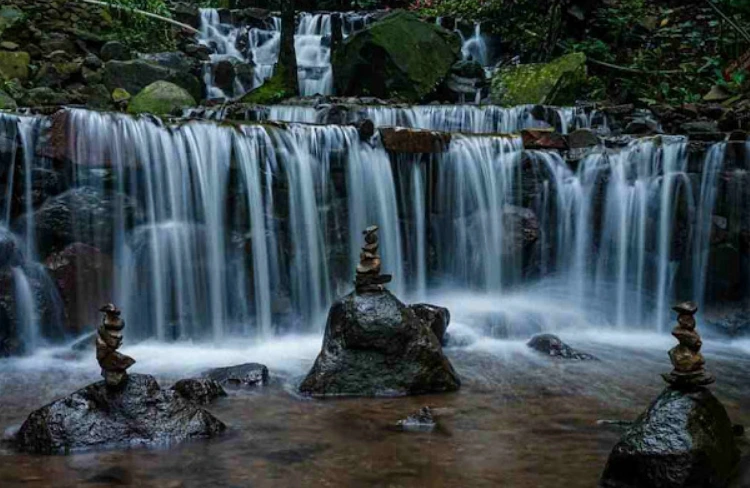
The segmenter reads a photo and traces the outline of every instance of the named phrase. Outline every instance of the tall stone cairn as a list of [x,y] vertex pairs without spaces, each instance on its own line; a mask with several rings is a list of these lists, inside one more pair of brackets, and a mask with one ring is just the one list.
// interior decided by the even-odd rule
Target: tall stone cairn
[[365,243],[360,254],[360,262],[356,270],[355,288],[357,293],[364,293],[381,292],[385,289],[384,285],[392,280],[392,275],[380,275],[382,262],[378,253],[379,244],[378,235],[378,226],[373,225],[363,231]]
[[678,322],[672,332],[673,336],[677,338],[679,344],[669,351],[669,355],[674,369],[669,373],[662,375],[665,381],[674,387],[679,389],[683,388],[688,389],[713,383],[715,380],[713,376],[705,370],[705,360],[701,353],[702,341],[696,330],[696,322],[694,316],[698,309],[697,305],[693,302],[684,302],[672,307],[678,314]]
[[108,304],[99,309],[104,314],[102,323],[98,329],[96,341],[96,356],[102,370],[102,374],[108,387],[115,388],[122,386],[127,378],[127,369],[137,362],[132,358],[117,352],[123,342],[123,330],[125,323],[120,317],[120,311],[112,304]]

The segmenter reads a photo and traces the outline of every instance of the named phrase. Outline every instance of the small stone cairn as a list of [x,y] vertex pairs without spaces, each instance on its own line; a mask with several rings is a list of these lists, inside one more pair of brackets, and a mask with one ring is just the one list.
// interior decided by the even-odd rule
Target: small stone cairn
[[669,351],[669,356],[674,368],[671,372],[662,375],[665,381],[675,388],[680,389],[689,389],[699,386],[703,386],[713,383],[715,380],[713,376],[705,370],[705,360],[701,353],[702,341],[696,330],[696,322],[694,316],[698,309],[697,305],[693,302],[684,302],[672,307],[678,314],[678,323],[671,333],[680,343]]
[[378,234],[379,226],[372,225],[363,231],[365,243],[360,254],[360,262],[356,270],[355,288],[357,293],[380,292],[384,291],[384,285],[388,283],[392,280],[392,275],[380,275],[382,262],[378,252],[379,245]]
[[122,331],[125,325],[124,321],[120,316],[120,310],[110,303],[99,309],[104,315],[102,323],[98,330],[96,341],[96,356],[102,371],[102,375],[105,379],[106,385],[111,388],[119,388],[127,381],[127,371],[136,361],[132,358],[117,352],[123,341]]

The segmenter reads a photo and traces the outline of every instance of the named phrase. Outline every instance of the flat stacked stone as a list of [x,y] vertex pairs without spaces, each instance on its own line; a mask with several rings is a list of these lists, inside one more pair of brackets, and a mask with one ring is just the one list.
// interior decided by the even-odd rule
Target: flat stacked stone
[[701,353],[702,341],[696,330],[696,322],[694,316],[698,308],[694,302],[683,302],[672,308],[678,313],[678,323],[671,333],[680,343],[669,351],[669,356],[674,368],[672,372],[662,375],[665,381],[674,387],[679,388],[684,387],[688,388],[707,385],[715,381],[714,377],[705,370],[705,359]]
[[380,275],[382,262],[378,253],[379,245],[378,234],[379,226],[372,225],[363,231],[365,243],[360,254],[360,262],[356,269],[355,286],[357,293],[379,292],[384,290],[384,285],[392,280],[392,275]]
[[106,385],[113,388],[121,386],[127,378],[127,369],[137,362],[132,358],[117,352],[123,341],[124,320],[120,317],[120,311],[112,304],[107,304],[99,310],[104,313],[102,325],[98,328],[96,342],[96,356],[102,371],[102,375],[105,379]]

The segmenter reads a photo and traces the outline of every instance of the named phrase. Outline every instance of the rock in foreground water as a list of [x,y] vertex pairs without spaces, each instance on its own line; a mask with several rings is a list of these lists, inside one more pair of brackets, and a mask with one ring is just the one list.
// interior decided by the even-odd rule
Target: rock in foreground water
[[739,452],[736,446],[732,425],[725,409],[709,390],[700,387],[690,391],[682,391],[668,386],[626,432],[610,454],[601,482],[602,488],[717,488],[726,486],[739,459]]
[[171,390],[162,390],[154,378],[149,375],[131,374],[120,390],[108,389],[104,381],[92,384],[64,398],[55,401],[31,413],[16,436],[17,447],[23,451],[42,454],[64,453],[98,447],[116,447],[161,446],[178,443],[189,439],[214,437],[226,429],[225,425],[210,413]]
[[576,350],[566,344],[558,337],[552,334],[539,334],[531,338],[527,345],[531,348],[537,351],[550,356],[563,359],[580,360],[598,360],[595,356]]
[[247,363],[241,365],[212,369],[204,373],[203,376],[215,381],[224,387],[231,388],[245,388],[249,387],[262,386],[268,384],[269,373],[268,368],[264,365],[257,363]]
[[187,400],[203,405],[210,403],[220,397],[228,396],[220,384],[214,380],[206,378],[193,378],[180,380],[171,388]]
[[420,319],[413,310],[405,305],[388,291],[352,293],[338,300],[331,308],[328,318],[323,347],[312,369],[300,386],[301,393],[317,396],[391,396],[454,391],[459,389],[461,381],[443,352],[440,342],[428,323]]

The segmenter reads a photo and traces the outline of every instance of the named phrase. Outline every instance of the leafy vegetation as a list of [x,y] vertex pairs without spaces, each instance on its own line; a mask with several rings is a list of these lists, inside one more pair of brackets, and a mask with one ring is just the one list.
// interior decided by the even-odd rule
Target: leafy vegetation
[[[171,26],[167,23],[145,16],[110,7],[109,12],[112,19],[112,28],[111,37],[126,43],[132,48],[144,52],[155,52],[175,49],[175,41]],[[169,9],[164,0],[109,0],[108,3],[132,9],[136,9],[155,14],[168,18],[172,17]]]
[[[720,14],[704,0],[694,0],[685,2],[646,0],[615,0],[595,3],[572,0],[415,0],[410,7],[426,15],[450,17],[472,21],[482,21],[483,30],[500,36],[503,41],[502,51],[518,57],[523,63],[544,61],[568,52],[583,52],[589,60],[590,71],[605,84],[608,96],[615,101],[627,101],[681,103],[698,101],[714,85],[720,85],[731,92],[740,90],[748,82],[744,71],[728,73],[726,68],[750,48],[750,44],[731,24],[750,26],[750,0],[717,0],[716,4],[726,18]],[[606,92],[599,90],[598,97]]]

